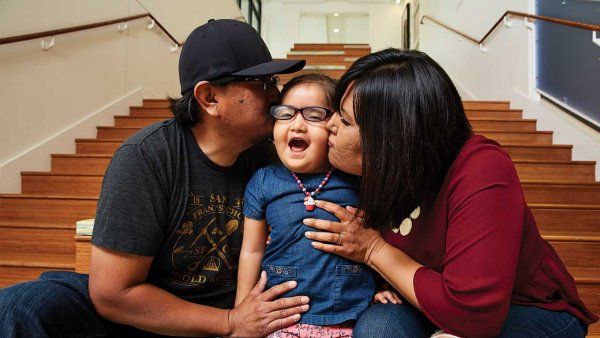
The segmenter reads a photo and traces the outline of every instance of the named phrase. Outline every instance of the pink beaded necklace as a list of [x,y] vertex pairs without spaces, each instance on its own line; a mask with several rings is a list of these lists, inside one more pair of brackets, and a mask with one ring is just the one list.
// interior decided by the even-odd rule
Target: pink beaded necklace
[[304,204],[307,211],[311,211],[315,209],[314,208],[315,202],[313,196],[320,192],[320,191],[328,182],[332,172],[335,168],[330,168],[322,182],[319,185],[313,192],[308,192],[304,186],[302,182],[296,174],[297,173],[291,172],[298,185],[305,195]]

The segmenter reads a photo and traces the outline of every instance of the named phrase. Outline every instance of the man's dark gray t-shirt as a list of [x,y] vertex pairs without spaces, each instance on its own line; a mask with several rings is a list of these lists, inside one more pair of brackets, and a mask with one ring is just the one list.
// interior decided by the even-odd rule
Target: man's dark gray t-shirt
[[246,184],[256,169],[273,161],[274,153],[272,143],[265,142],[242,153],[232,167],[221,167],[211,161],[200,149],[191,130],[171,120],[148,127],[127,141],[117,150],[106,173],[99,202],[92,242],[96,246],[134,254],[154,257],[147,281],[181,298],[195,303],[224,308],[231,308],[234,302],[239,254],[241,245],[243,228],[242,200]]

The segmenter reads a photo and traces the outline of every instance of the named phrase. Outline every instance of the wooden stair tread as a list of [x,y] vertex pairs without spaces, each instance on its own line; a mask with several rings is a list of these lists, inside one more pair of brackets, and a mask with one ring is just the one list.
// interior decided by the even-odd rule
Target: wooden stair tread
[[513,160],[514,163],[523,164],[547,164],[545,163],[552,164],[578,164],[595,165],[597,161],[578,161],[580,160],[574,161],[566,161],[560,160],[556,161],[540,160]]
[[[47,171],[49,172],[45,172],[39,171],[41,172],[29,171],[22,171],[21,174],[23,176],[59,176],[80,177],[102,177],[103,175],[90,174],[82,173],[66,173]],[[106,154],[104,155],[108,155],[110,154]]]
[[498,103],[509,104],[510,102],[511,101],[498,100],[500,101],[488,100],[462,100],[463,103]]
[[506,134],[504,133],[519,134],[553,134],[553,131],[538,131],[540,130],[532,131],[515,131],[511,132],[499,131],[492,129],[477,129],[476,128],[475,133],[476,135],[478,132],[493,133],[501,133]]
[[35,253],[20,253],[2,252],[0,255],[0,266],[23,267],[53,268],[56,269],[74,269],[75,265],[75,257],[71,254],[57,254],[45,253],[41,254]]
[[521,184],[536,185],[559,185],[580,186],[589,186],[600,187],[600,182],[582,182],[560,181],[556,181],[534,180],[520,180]]
[[50,222],[44,223],[27,221],[19,220],[14,220],[3,218],[0,222],[0,228],[27,228],[50,229],[76,229],[76,226],[74,222],[58,222],[54,223]]
[[600,269],[596,268],[572,268],[568,270],[574,278],[577,284],[600,284]]
[[570,209],[587,210],[600,209],[600,205],[588,205],[566,204],[553,204],[533,203],[529,203],[528,206],[529,208],[544,209]]
[[72,157],[85,158],[111,158],[112,156],[113,155],[105,154],[51,154],[51,157],[56,158],[68,158]]
[[98,196],[73,196],[51,195],[25,194],[0,194],[0,198],[9,199],[49,199],[72,200],[98,200]]
[[542,231],[541,234],[544,239],[548,241],[570,241],[593,242],[600,242],[600,231],[595,231],[592,230],[584,232],[580,231],[573,235],[573,231]]
[[470,111],[477,111],[496,112],[523,112],[523,110],[521,109],[498,109],[480,108],[479,109],[473,108],[464,108],[464,110],[465,112]]
[[574,147],[571,145],[554,144],[546,145],[533,144],[513,143],[505,143],[501,144],[502,148],[509,147],[521,147],[542,148],[564,148],[571,149]]

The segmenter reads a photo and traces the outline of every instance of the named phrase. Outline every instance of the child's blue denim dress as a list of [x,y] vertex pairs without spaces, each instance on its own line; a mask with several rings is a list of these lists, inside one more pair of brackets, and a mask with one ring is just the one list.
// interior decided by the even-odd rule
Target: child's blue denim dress
[[[289,169],[281,164],[274,164],[257,171],[247,186],[244,199],[244,213],[246,217],[259,220],[265,219],[271,228],[271,242],[266,248],[262,267],[267,273],[269,287],[291,280],[298,281],[298,286],[284,296],[304,295],[310,297],[310,309],[301,318],[300,323],[319,325],[331,325],[350,320],[356,320],[371,302],[375,291],[374,273],[366,266],[313,248],[309,239],[304,236],[305,231],[318,231],[301,223],[306,218],[313,218],[338,221],[335,216],[319,208],[307,212],[304,203],[305,194],[301,190]],[[314,198],[329,201],[342,206],[357,206],[359,201],[356,189],[358,178],[336,170],[322,190]],[[325,173],[317,174],[300,174],[299,178],[309,192],[315,190],[325,177]]]

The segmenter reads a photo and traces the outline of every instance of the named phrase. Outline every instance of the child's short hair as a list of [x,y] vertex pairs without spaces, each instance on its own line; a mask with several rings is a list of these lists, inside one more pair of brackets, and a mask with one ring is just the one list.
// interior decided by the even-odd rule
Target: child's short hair
[[326,75],[323,74],[313,73],[296,76],[286,83],[283,87],[281,93],[281,98],[284,98],[287,93],[293,88],[299,85],[308,84],[313,84],[321,87],[324,91],[327,102],[330,106],[333,106],[333,97],[334,97],[337,84],[337,81]]

